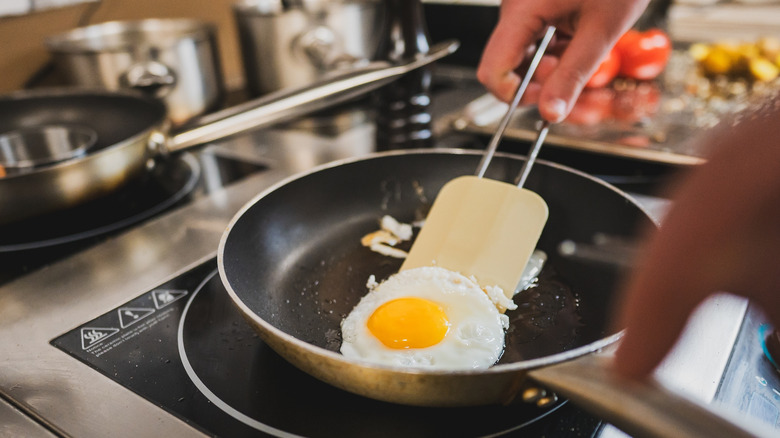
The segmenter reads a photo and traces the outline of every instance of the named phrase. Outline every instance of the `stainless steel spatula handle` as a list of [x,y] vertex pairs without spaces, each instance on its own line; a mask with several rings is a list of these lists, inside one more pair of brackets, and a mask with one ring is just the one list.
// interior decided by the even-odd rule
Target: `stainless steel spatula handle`
[[543,121],[535,142],[529,152],[526,160],[522,167],[520,172],[515,182],[518,188],[522,188],[524,185],[538,154],[541,147],[549,131],[550,124],[547,120]]
[[493,157],[505,130],[514,112],[523,96],[540,61],[555,32],[555,27],[549,26],[537,49],[525,75],[519,86],[515,95],[491,140],[484,155],[477,169],[476,176],[483,177]]

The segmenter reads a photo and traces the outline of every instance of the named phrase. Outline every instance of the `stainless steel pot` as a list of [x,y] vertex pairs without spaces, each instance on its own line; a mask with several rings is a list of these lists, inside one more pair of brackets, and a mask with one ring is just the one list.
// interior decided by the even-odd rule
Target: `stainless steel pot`
[[216,33],[213,25],[190,19],[148,19],[139,21],[115,21],[79,28],[47,38],[46,43],[58,71],[69,84],[85,87],[106,89],[114,91],[128,88],[139,89],[151,96],[161,98],[167,106],[169,119],[176,125],[180,125],[193,117],[204,113],[218,105],[224,95],[220,63],[216,41]]
[[302,86],[313,82],[339,67],[374,59],[381,33],[377,31],[381,25],[381,2],[377,0],[305,0],[293,1],[271,0],[245,0],[233,5],[248,90],[255,95],[261,95],[284,88]]

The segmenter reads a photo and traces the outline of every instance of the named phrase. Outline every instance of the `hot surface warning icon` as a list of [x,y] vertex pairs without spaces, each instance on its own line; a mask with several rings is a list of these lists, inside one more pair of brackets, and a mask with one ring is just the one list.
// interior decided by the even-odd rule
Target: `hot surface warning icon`
[[119,329],[115,328],[89,327],[83,327],[81,330],[81,337],[82,349],[85,350],[94,345],[99,343],[120,331]]

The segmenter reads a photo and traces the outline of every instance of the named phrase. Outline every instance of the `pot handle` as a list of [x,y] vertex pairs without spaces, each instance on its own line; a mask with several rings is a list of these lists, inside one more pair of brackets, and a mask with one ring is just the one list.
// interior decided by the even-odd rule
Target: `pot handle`
[[351,55],[342,50],[335,32],[330,28],[323,25],[319,25],[308,30],[297,37],[294,41],[294,46],[304,54],[317,69],[328,71],[343,66],[347,67],[353,65],[363,62],[364,60]]
[[433,46],[430,51],[415,58],[399,64],[390,64],[386,62],[376,62],[337,73],[308,86],[276,92],[228,109],[205,116],[184,127],[184,131],[175,135],[165,143],[163,152],[174,152],[239,133],[295,118],[351,99],[364,94],[390,82],[404,74],[433,62],[454,52],[460,46],[456,40],[449,40]]
[[154,61],[144,61],[131,65],[122,75],[119,80],[126,86],[141,91],[149,96],[161,98],[165,96],[172,89],[176,82],[176,75],[174,71],[164,64]]
[[610,370],[612,356],[608,354],[590,354],[568,361],[532,370],[527,376],[544,386],[568,398],[579,406],[615,425],[626,433],[637,436],[678,437],[722,437],[737,438],[741,437],[774,436],[774,432],[762,429],[760,425],[752,423],[748,426],[743,420],[736,424],[732,414],[720,410],[716,413],[713,406],[705,406],[668,390],[655,381],[646,383],[626,380],[618,377]]

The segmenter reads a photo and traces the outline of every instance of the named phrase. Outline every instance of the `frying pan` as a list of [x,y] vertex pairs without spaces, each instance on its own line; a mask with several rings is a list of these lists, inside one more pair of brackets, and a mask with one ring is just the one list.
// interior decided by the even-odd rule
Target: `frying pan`
[[0,225],[60,209],[67,208],[110,193],[153,166],[156,158],[234,134],[300,116],[350,99],[386,84],[403,74],[432,62],[455,51],[459,44],[455,41],[445,41],[432,47],[428,53],[395,65],[384,62],[376,62],[331,75],[309,86],[277,92],[199,119],[170,136],[165,105],[160,101],[136,94],[102,91],[45,90],[20,92],[0,98],[0,133],[41,126],[60,125],[89,128],[97,132],[97,144],[84,156],[37,168],[30,172],[0,178],[0,199],[4,200],[0,213]]
[[[508,403],[515,398],[533,401],[539,383],[564,395],[629,432],[665,436],[742,436],[745,432],[707,410],[652,385],[633,385],[615,380],[604,364],[604,353],[592,354],[618,341],[620,334],[609,330],[606,317],[620,277],[618,267],[602,264],[588,265],[556,255],[555,247],[563,240],[588,241],[597,231],[624,238],[636,238],[637,227],[653,225],[647,214],[627,195],[599,180],[560,165],[539,161],[526,184],[549,203],[549,220],[537,246],[548,254],[547,272],[553,272],[553,285],[570,284],[570,293],[558,286],[548,302],[556,311],[527,314],[538,320],[529,326],[515,313],[508,313],[511,322],[505,354],[496,366],[482,371],[428,371],[376,365],[346,358],[340,354],[340,322],[366,292],[366,280],[373,273],[379,281],[398,270],[402,262],[372,252],[360,244],[360,237],[378,228],[378,221],[385,213],[407,223],[424,217],[440,186],[455,177],[472,173],[481,154],[460,150],[420,150],[379,153],[365,158],[334,163],[280,182],[250,201],[231,221],[221,240],[218,255],[219,274],[232,300],[266,343],[296,367],[336,387],[374,399],[419,406],[463,406]],[[509,182],[516,176],[523,163],[522,157],[498,154],[486,176]],[[525,297],[522,292],[514,300],[528,300],[518,307],[540,310],[551,296]]]

